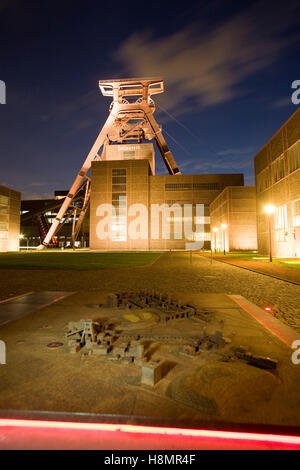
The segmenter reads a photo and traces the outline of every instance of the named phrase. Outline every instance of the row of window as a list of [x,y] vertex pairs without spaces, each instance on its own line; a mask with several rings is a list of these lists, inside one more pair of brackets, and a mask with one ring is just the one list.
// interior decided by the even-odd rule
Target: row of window
[[[126,224],[126,169],[112,169],[112,204],[116,210],[116,217],[117,218],[113,217],[111,229],[112,229],[112,241],[126,241],[126,233],[127,229]],[[129,158],[128,156],[126,157],[123,158]],[[130,153],[128,150],[128,154]],[[126,152],[122,153],[125,154]]]
[[[274,228],[277,229],[287,229],[288,227],[287,206],[286,204],[280,206],[276,208],[274,216]],[[300,199],[298,200],[293,202],[292,209],[292,219],[293,227],[299,227],[300,225]]]
[[[2,221],[0,224],[0,240],[3,240],[8,239],[8,223],[2,222],[8,219],[8,215],[3,216],[1,216]],[[0,195],[0,214],[8,214],[9,210],[9,197],[2,195]]]
[[220,187],[219,183],[184,183],[180,184],[165,184],[165,191],[177,191],[196,190],[218,190]]
[[[193,234],[191,238],[194,240],[192,241],[210,241],[211,238],[210,233],[211,232],[201,232]],[[173,232],[175,233],[170,233],[170,240],[182,240],[183,238],[183,237],[182,233],[178,232]]]
[[286,154],[282,156],[277,159],[269,166],[262,171],[257,177],[257,184],[258,192],[261,192],[268,188],[273,184],[279,181],[286,176],[300,168],[300,142],[299,142],[288,150]]
[[1,195],[0,196],[0,205],[3,205],[8,206],[9,204],[9,198],[7,196]]
[[293,227],[300,227],[300,199],[296,201],[294,201],[293,206]]
[[[0,238],[1,240],[8,239],[8,224],[6,221],[8,217],[7,215],[3,215],[2,217],[1,215],[0,230]],[[9,197],[2,195],[0,195],[0,214],[8,214],[9,210]]]

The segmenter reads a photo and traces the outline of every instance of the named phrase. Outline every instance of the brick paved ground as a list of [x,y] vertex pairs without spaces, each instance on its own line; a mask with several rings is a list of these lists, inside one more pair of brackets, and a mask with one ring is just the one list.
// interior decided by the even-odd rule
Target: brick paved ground
[[[286,280],[298,283],[300,286],[300,269],[290,268],[285,265],[281,265],[276,263],[271,263],[267,260],[246,260],[234,257],[230,257],[230,254],[225,256],[218,254],[212,256],[216,259],[236,266],[246,267],[245,268],[254,270],[258,272],[269,274]],[[210,254],[204,253],[200,255],[210,257]]]
[[300,286],[295,285],[234,266],[216,261],[211,262],[207,258],[194,254],[191,266],[189,253],[178,253],[164,254],[150,266],[131,268],[97,270],[93,271],[43,270],[0,270],[0,300],[16,295],[31,291],[46,290],[78,291],[86,291],[98,289],[105,291],[110,291],[150,288],[164,292],[190,292],[194,293],[211,292],[242,295],[259,306],[272,305],[275,316],[285,323],[300,331]]

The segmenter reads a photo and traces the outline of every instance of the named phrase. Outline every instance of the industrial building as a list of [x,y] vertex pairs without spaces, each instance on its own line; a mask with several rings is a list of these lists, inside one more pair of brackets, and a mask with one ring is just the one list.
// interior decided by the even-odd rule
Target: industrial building
[[[244,186],[243,174],[182,175],[154,117],[155,105],[151,95],[164,92],[163,79],[141,78],[123,79],[101,80],[99,86],[102,94],[112,98],[107,119],[87,156],[70,189],[59,196],[63,200],[35,201],[22,201],[22,230],[35,240],[34,244],[41,249],[46,246],[62,246],[78,244],[97,250],[130,250],[213,249],[217,251],[254,250],[267,254],[271,249],[275,257],[300,257],[300,110],[297,110],[255,157],[255,187]],[[155,152],[151,140],[155,141],[169,175],[155,175]],[[266,213],[266,206],[274,209],[274,214]],[[91,177],[87,174],[91,169]]]
[[220,251],[257,250],[256,208],[256,194],[254,186],[227,186],[214,200],[210,205],[211,246],[214,251]]
[[[48,231],[50,226],[56,218],[59,209],[68,192],[64,190],[62,191],[55,191],[53,199],[34,199],[21,201],[21,234],[22,238],[21,243],[23,248],[35,248],[41,243]],[[78,219],[78,215],[75,213],[63,222],[61,229],[51,241],[50,247],[55,248],[67,247],[71,245],[72,229],[73,225]],[[87,216],[82,225],[76,244],[77,246],[88,247],[89,243],[89,218]],[[73,201],[74,206],[81,204],[81,197]]]
[[[265,145],[254,158],[257,210],[258,251],[262,253],[269,253],[270,240],[273,255],[277,257],[300,257],[300,107]],[[273,208],[274,213],[268,215],[266,208]]]
[[[243,186],[243,174],[179,175],[154,175],[154,149],[152,144],[126,145],[111,145],[106,147],[106,160],[92,162],[91,185],[90,230],[90,248],[102,250],[156,250],[185,249],[187,243],[200,242],[199,247],[210,248],[210,220],[209,205],[224,188],[229,185]],[[192,233],[187,234],[184,230],[184,223],[187,218],[191,219]],[[116,208],[116,214],[109,214],[111,205]],[[140,225],[133,234],[130,225],[135,226]],[[104,234],[99,234],[99,227],[104,229]],[[188,207],[191,212],[187,215],[184,209]],[[197,215],[197,204],[201,214]]]
[[21,193],[12,189],[0,185],[0,251],[15,251],[19,249],[20,229],[20,215]]
[[[174,249],[197,249],[210,247],[209,204],[228,185],[243,185],[243,175],[189,175],[183,176],[163,136],[161,128],[154,118],[155,104],[151,96],[165,91],[162,78],[131,78],[124,79],[99,80],[99,86],[102,94],[112,98],[107,119],[86,158],[52,223],[39,247],[41,249],[56,242],[56,235],[65,223],[77,209],[73,203],[80,191],[84,192],[83,202],[77,213],[78,219],[73,222],[71,240],[73,244],[78,237],[85,216],[90,206],[90,248],[102,250],[151,250]],[[155,140],[158,149],[169,175],[155,176],[155,161],[153,144],[144,142]],[[91,178],[86,174],[91,170]]]

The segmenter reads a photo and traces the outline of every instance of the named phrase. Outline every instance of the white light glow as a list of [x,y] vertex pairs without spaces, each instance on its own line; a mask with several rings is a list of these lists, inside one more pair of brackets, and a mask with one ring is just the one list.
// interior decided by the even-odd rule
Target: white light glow
[[264,211],[269,215],[275,212],[275,208],[276,209],[274,205],[270,204],[268,206],[267,204],[264,208]]

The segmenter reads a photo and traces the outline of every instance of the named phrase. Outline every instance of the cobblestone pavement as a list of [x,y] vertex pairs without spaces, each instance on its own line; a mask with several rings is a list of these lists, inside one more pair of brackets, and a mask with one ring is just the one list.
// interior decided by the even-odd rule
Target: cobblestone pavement
[[164,254],[151,265],[145,267],[97,270],[93,271],[31,270],[0,270],[0,300],[16,295],[31,291],[47,290],[80,291],[98,290],[109,291],[141,289],[146,287],[161,291],[195,293],[206,292],[213,293],[238,294],[243,296],[260,307],[271,305],[275,316],[300,332],[300,286],[295,285],[217,261],[211,261],[194,253],[191,265],[189,253],[174,252]]
[[[300,269],[296,269],[291,267],[287,267],[283,264],[277,264],[276,262],[270,263],[268,259],[266,260],[254,260],[252,259],[246,260],[230,256],[230,254],[225,256],[217,254],[212,256],[217,260],[231,264],[236,266],[240,266],[263,274],[269,274],[272,276],[277,277],[284,280],[291,281],[295,283],[300,285]],[[209,253],[205,253],[200,255],[202,256],[210,257]]]

